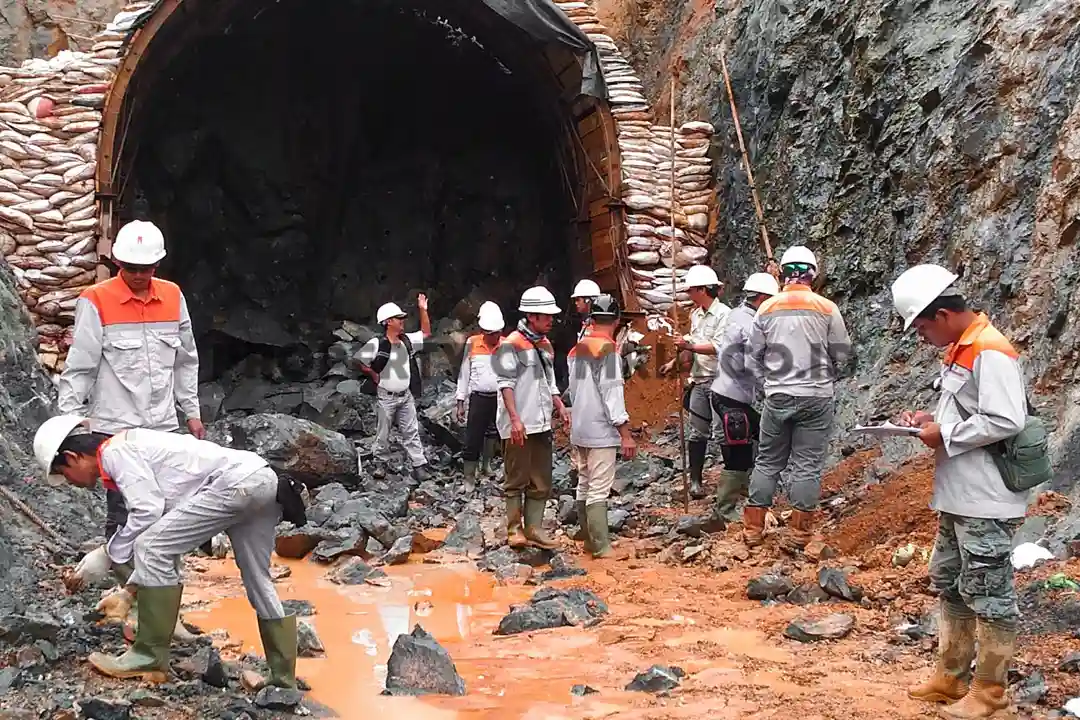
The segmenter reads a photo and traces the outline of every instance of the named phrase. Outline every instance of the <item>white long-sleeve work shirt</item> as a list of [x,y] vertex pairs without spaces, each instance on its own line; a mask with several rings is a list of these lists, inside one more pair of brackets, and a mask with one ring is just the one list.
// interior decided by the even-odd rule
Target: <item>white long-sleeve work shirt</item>
[[103,484],[115,486],[121,493],[128,508],[128,517],[125,525],[115,533],[106,545],[107,554],[114,563],[126,563],[132,559],[136,538],[166,514],[200,489],[222,478],[240,481],[269,464],[255,453],[227,448],[192,436],[146,429],[131,429],[116,435],[99,448],[98,461]]
[[457,384],[455,398],[459,401],[465,401],[471,392],[494,393],[498,391],[498,378],[493,369],[492,358],[499,345],[499,339],[489,345],[482,334],[478,334],[469,337],[466,342]]

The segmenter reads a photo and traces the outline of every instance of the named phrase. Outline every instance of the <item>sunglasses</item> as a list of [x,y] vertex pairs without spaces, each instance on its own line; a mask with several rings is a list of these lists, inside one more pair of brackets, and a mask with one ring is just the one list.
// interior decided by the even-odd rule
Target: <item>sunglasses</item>
[[118,263],[119,267],[126,272],[132,274],[146,274],[154,272],[158,268],[158,264],[150,265],[135,265],[123,263]]

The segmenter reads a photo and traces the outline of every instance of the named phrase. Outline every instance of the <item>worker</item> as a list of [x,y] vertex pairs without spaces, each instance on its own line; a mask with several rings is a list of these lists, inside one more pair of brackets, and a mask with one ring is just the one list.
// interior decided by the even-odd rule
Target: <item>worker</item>
[[662,375],[670,374],[676,360],[685,365],[690,362],[690,371],[683,397],[684,408],[689,414],[690,431],[687,440],[690,475],[690,495],[695,498],[704,498],[703,473],[709,442],[713,433],[714,418],[711,407],[710,387],[716,375],[718,347],[730,308],[718,298],[722,285],[715,271],[707,265],[695,265],[688,269],[683,282],[688,295],[695,307],[690,316],[690,334],[676,341],[677,356],[660,368]]
[[[135,220],[121,227],[112,246],[112,257],[119,267],[119,275],[87,288],[77,301],[72,344],[58,382],[58,405],[61,413],[86,415],[93,431],[110,434],[137,427],[172,432],[180,430],[176,407],[184,414],[188,431],[200,440],[205,434],[198,393],[199,360],[185,297],[177,285],[154,276],[166,253],[163,233],[151,222]],[[126,523],[128,512],[120,492],[111,482],[105,481],[106,509],[105,536],[107,540]],[[69,586],[76,589],[87,583],[84,563],[80,562]]]
[[722,442],[721,449],[724,465],[714,498],[713,519],[723,522],[736,522],[739,518],[737,507],[739,498],[748,490],[749,474],[754,462],[754,446],[760,424],[760,415],[754,408],[756,384],[753,372],[747,368],[746,361],[751,331],[757,311],[761,304],[779,292],[778,281],[769,273],[754,273],[748,277],[743,286],[746,296],[744,302],[729,314],[719,345],[720,350],[716,377],[711,386],[710,400],[714,416],[718,418]]
[[621,360],[615,344],[615,333],[620,314],[620,308],[615,298],[608,294],[601,294],[591,302],[589,331],[568,354],[569,393],[572,404],[570,443],[577,449],[580,465],[576,491],[576,505],[586,551],[596,558],[611,558],[615,552],[610,541],[607,514],[607,500],[614,480],[617,456],[621,449],[623,459],[633,459],[637,445],[630,432],[630,418],[625,406]]
[[569,424],[569,415],[563,403],[555,380],[553,347],[547,336],[552,327],[554,316],[561,312],[551,292],[543,286],[536,286],[523,291],[518,308],[524,315],[516,329],[501,341],[493,361],[500,391],[496,425],[504,442],[504,492],[506,505],[508,542],[514,548],[527,544],[551,550],[558,545],[543,529],[543,515],[552,484],[552,435],[553,417],[556,412],[564,424]]
[[[593,300],[601,294],[601,289],[595,281],[588,279],[582,279],[576,284],[571,296],[575,310],[581,318],[581,324],[577,333],[576,342],[580,342],[587,334],[590,322],[590,307]],[[569,450],[569,458],[570,462],[569,479],[575,485],[578,481],[580,463],[576,447],[571,443]],[[581,529],[575,538],[575,540],[584,540]]]
[[748,362],[765,396],[760,427],[758,452],[750,482],[748,503],[744,509],[744,538],[749,546],[761,545],[767,512],[772,505],[781,475],[786,469],[790,484],[787,494],[794,509],[781,547],[790,552],[800,552],[814,535],[814,515],[820,499],[821,474],[834,421],[834,384],[845,368],[851,353],[849,336],[838,306],[810,290],[818,268],[816,256],[805,246],[794,246],[786,250],[781,259],[782,291],[760,305],[752,327]]
[[[898,423],[922,429],[917,438],[936,452],[932,504],[940,519],[929,572],[932,585],[940,593],[941,627],[937,668],[930,681],[908,691],[912,698],[933,702],[956,703],[941,709],[950,718],[986,718],[1009,706],[1006,690],[1008,668],[1014,653],[1019,613],[1010,556],[1014,535],[1026,516],[1029,493],[1009,491],[989,449],[996,443],[1018,434],[1024,427],[1027,414],[1026,389],[1016,350],[982,313],[973,312],[955,284],[958,276],[937,265],[919,265],[906,270],[892,285],[894,307],[903,318],[905,330],[913,326],[923,340],[945,350],[939,378],[940,397],[933,413],[904,411]],[[970,663],[975,659],[973,682]]]
[[269,573],[277,523],[282,519],[281,488],[278,478],[261,457],[251,452],[230,449],[195,437],[139,428],[112,435],[89,431],[85,417],[70,414],[52,417],[40,426],[34,437],[34,456],[53,482],[64,480],[76,487],[92,490],[100,481],[111,480],[122,494],[129,509],[127,522],[94,554],[112,566],[135,563],[126,587],[110,599],[128,608],[137,594],[140,617],[133,646],[118,658],[94,652],[88,660],[100,673],[116,678],[138,678],[163,683],[168,677],[170,638],[179,613],[182,591],[178,571],[180,557],[221,531],[228,533],[249,600],[257,614],[260,634],[271,673],[270,684],[295,689],[296,616],[286,616]]
[[377,311],[377,320],[382,334],[369,340],[358,353],[360,368],[376,385],[377,409],[377,433],[373,448],[376,464],[373,475],[376,479],[384,479],[389,463],[389,434],[392,426],[398,429],[411,465],[413,477],[420,482],[430,479],[423,447],[420,438],[418,417],[415,401],[421,394],[421,378],[415,355],[432,335],[426,294],[420,293],[417,300],[421,331],[406,333],[404,329],[405,312],[394,302],[384,303]]
[[478,471],[478,462],[482,457],[483,463],[479,473],[484,477],[489,476],[491,459],[498,434],[495,421],[498,405],[498,381],[492,365],[492,358],[502,338],[501,332],[504,328],[504,320],[500,307],[495,303],[487,300],[480,308],[478,315],[478,324],[482,332],[471,336],[466,341],[457,384],[456,397],[458,421],[466,424],[465,445],[462,455],[464,470],[464,487],[466,495],[474,492]]
[[577,338],[578,342],[586,335],[591,320],[590,313],[591,302],[602,293],[597,283],[588,279],[582,279],[576,285],[571,296],[574,304],[575,310],[582,319]]

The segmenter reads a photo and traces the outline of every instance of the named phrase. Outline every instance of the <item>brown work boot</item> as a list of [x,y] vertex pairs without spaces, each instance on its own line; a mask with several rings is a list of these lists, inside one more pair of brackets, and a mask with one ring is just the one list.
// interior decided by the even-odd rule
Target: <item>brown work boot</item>
[[744,509],[743,514],[743,540],[747,546],[752,547],[760,546],[763,542],[766,517],[769,508],[761,507],[756,507],[747,505]]
[[782,542],[782,549],[792,553],[801,552],[813,538],[814,516],[813,512],[794,510],[789,520],[788,526]]
[[1016,634],[1015,630],[981,620],[978,620],[978,656],[976,662],[975,678],[966,695],[958,702],[940,709],[942,716],[951,720],[972,720],[992,717],[998,712],[1009,708],[1010,702],[1006,692],[1006,681],[1008,670],[1015,648]]
[[542,499],[530,498],[526,496],[524,513],[525,521],[525,527],[524,534],[529,544],[542,549],[558,549],[558,543],[546,533],[543,527],[543,517],[546,502]]
[[932,677],[923,684],[909,688],[908,695],[912,699],[934,703],[953,703],[964,697],[968,693],[971,663],[975,656],[976,617],[968,608],[940,600],[941,616],[937,667]]
[[522,531],[522,496],[518,495],[505,497],[507,520],[507,535],[509,547],[518,548],[524,547],[528,544],[526,538]]

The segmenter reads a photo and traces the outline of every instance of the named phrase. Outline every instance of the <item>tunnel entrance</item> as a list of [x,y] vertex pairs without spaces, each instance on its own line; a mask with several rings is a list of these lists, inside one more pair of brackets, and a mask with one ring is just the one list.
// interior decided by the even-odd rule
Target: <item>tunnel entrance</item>
[[[592,274],[585,153],[565,89],[542,52],[500,36],[494,23],[469,24],[467,16],[384,0],[321,3],[316,10],[299,0],[210,2],[187,0],[163,23],[137,63],[113,140],[113,228],[131,219],[152,219],[165,231],[169,252],[159,274],[180,284],[186,294],[203,358],[202,377],[215,377],[256,347],[317,346],[346,320],[370,325],[379,304],[393,299],[412,311],[418,292],[428,292],[434,318],[445,317],[484,298],[498,301],[512,324],[520,290],[540,282],[565,298],[576,275]],[[576,321],[568,312],[562,320],[568,330]]]

